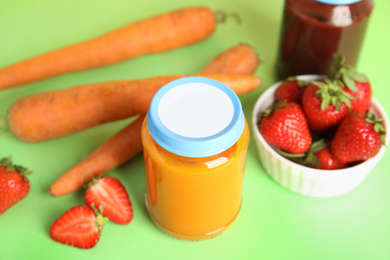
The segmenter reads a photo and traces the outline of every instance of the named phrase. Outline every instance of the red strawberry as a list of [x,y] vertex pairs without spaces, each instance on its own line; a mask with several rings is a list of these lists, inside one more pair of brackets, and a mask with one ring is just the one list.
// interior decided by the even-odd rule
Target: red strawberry
[[312,167],[317,167],[320,169],[329,169],[327,170],[335,169],[339,169],[346,168],[347,166],[347,164],[339,162],[333,155],[330,150],[329,147],[326,147],[321,150],[315,153],[315,155],[318,161],[319,165],[318,166],[314,166]]
[[84,200],[86,205],[91,205],[93,202],[97,208],[103,206],[103,215],[109,218],[110,220],[119,224],[128,224],[132,220],[133,214],[132,206],[127,192],[125,188],[118,179],[111,177],[103,177],[101,178],[93,179],[88,185]]
[[334,55],[334,62],[330,76],[334,80],[342,82],[345,87],[343,89],[344,91],[355,98],[355,100],[351,100],[351,111],[358,111],[364,114],[371,106],[372,90],[370,83],[367,77],[363,74],[358,72],[354,67],[347,65],[343,65],[345,58],[340,55]]
[[300,80],[299,80],[295,77],[289,77],[278,87],[275,93],[275,101],[278,102],[285,100],[288,102],[292,102],[301,103],[301,99],[304,91],[307,85],[307,82]]
[[302,98],[302,107],[307,119],[310,129],[320,132],[331,128],[339,124],[341,121],[349,111],[350,103],[350,99],[354,99],[342,90],[341,86],[334,82],[328,79],[323,82],[314,82],[306,88]]
[[300,157],[288,154],[281,154],[299,164],[310,167],[314,168],[330,170],[331,169],[337,169],[346,168],[348,165],[338,162],[331,153],[327,143],[324,139],[320,139],[314,142],[306,153],[306,154]]
[[369,82],[355,82],[355,84],[358,90],[356,92],[346,87],[344,89],[345,92],[356,98],[356,100],[351,100],[351,110],[360,112],[364,114],[366,111],[370,109],[371,105],[372,92],[371,87]]
[[259,130],[267,143],[271,145],[293,154],[305,153],[309,148],[312,142],[311,136],[306,119],[300,106],[296,103],[287,103],[283,102],[281,103],[277,103],[274,109],[270,109],[262,113],[259,126]]
[[55,221],[50,228],[50,237],[54,240],[60,243],[84,249],[93,248],[99,240],[104,226],[108,219],[108,218],[102,216],[102,214],[95,208],[88,207],[83,205],[84,206],[76,206],[68,210]]
[[31,173],[31,172],[21,166],[13,165],[10,158],[11,157],[0,159],[0,214],[4,213],[8,209],[21,200],[26,197],[30,189],[30,185],[29,181],[26,176]]
[[340,162],[345,163],[364,161],[376,155],[379,151],[384,141],[385,132],[381,123],[382,119],[376,119],[375,115],[367,111],[365,115],[359,112],[353,111],[345,117],[338,128],[336,133],[331,142],[331,152]]

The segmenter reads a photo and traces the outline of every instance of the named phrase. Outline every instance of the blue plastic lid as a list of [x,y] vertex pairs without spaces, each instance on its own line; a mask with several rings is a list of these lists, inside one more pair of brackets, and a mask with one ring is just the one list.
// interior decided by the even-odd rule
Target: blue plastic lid
[[362,0],[313,0],[315,1],[327,4],[336,5],[346,5],[354,3],[361,1]]
[[243,131],[245,124],[245,118],[242,109],[241,103],[234,91],[224,84],[213,79],[202,77],[186,77],[172,81],[161,88],[154,96],[151,103],[147,118],[147,124],[149,132],[155,141],[163,148],[177,155],[196,158],[214,155],[224,151],[231,147],[240,137]]

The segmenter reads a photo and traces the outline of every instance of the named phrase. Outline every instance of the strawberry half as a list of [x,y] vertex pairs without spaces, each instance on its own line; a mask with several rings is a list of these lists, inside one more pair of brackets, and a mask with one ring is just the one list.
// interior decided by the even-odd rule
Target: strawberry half
[[353,111],[345,117],[338,128],[336,133],[331,142],[331,151],[337,160],[343,163],[347,163],[363,161],[373,157],[378,153],[384,141],[385,132],[381,123],[383,119],[376,119],[375,115],[367,111],[365,115],[359,112]]
[[30,184],[27,178],[27,174],[28,176],[32,172],[23,167],[15,165],[13,165],[10,157],[0,159],[0,215],[21,200],[26,197],[29,192],[30,188]]
[[131,222],[133,216],[133,212],[131,203],[127,192],[125,188],[118,179],[111,177],[104,177],[95,179],[93,179],[88,183],[84,201],[86,205],[91,205],[93,202],[96,207],[103,207],[103,215],[109,218],[110,220],[119,224],[127,224]]
[[108,218],[102,216],[101,212],[100,212],[94,208],[89,207],[82,205],[84,206],[75,206],[68,210],[55,221],[50,228],[49,234],[52,239],[60,243],[84,249],[89,249],[94,247],[100,239],[101,233],[105,224],[108,220]]
[[299,104],[291,102],[289,103],[283,102],[281,103],[277,103],[273,109],[270,109],[261,114],[259,130],[266,142],[271,145],[281,149],[289,153],[297,154],[304,153],[308,150],[312,142],[310,131],[308,127],[306,119],[302,110]]

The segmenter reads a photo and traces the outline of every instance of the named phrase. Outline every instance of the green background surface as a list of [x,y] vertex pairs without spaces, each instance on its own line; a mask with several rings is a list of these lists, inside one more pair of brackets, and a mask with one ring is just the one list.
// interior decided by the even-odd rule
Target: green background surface
[[[132,120],[126,120],[100,126],[66,137],[37,144],[22,143],[9,133],[0,136],[0,157],[12,155],[14,162],[27,166],[34,172],[30,177],[31,187],[29,195],[15,206],[0,216],[0,259],[14,260],[27,259],[268,259],[390,259],[390,152],[386,153],[381,161],[362,184],[352,192],[335,198],[320,199],[301,196],[283,188],[268,177],[260,163],[253,137],[249,147],[244,183],[242,210],[234,224],[223,234],[213,239],[195,242],[176,239],[165,234],[154,225],[148,215],[144,203],[145,182],[142,154],[107,174],[120,179],[127,189],[134,207],[134,220],[128,225],[124,226],[108,223],[97,246],[90,250],[83,250],[57,243],[49,239],[48,230],[53,221],[69,208],[83,203],[83,193],[79,191],[60,197],[51,197],[46,189],[63,173]],[[201,43],[162,54],[146,56],[103,68],[70,74],[0,92],[0,114],[6,114],[11,103],[24,95],[86,83],[121,79],[134,79],[169,74],[187,74],[196,73],[220,52],[241,42],[249,43],[257,50],[262,61],[255,74],[263,79],[263,85],[255,91],[240,97],[249,123],[255,101],[264,90],[275,82],[274,67],[283,4],[283,0],[146,1],[112,0],[0,0],[0,67],[58,47],[88,39],[137,20],[182,7],[198,5],[206,5],[215,10],[221,9],[239,14],[242,19],[241,25],[232,19],[220,25],[212,36]],[[390,112],[388,71],[390,58],[388,29],[390,2],[386,0],[377,0],[375,4],[357,69],[368,74],[372,84],[374,95],[386,110]]]

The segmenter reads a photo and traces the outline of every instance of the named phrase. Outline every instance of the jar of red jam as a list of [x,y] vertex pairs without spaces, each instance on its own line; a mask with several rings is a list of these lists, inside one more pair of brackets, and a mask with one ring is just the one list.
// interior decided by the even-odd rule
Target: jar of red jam
[[282,23],[278,55],[276,65],[277,75],[280,80],[290,76],[305,74],[329,74],[333,59],[333,53],[342,54],[345,58],[345,63],[352,66],[356,66],[369,18],[373,8],[373,0],[285,0],[285,4]]

